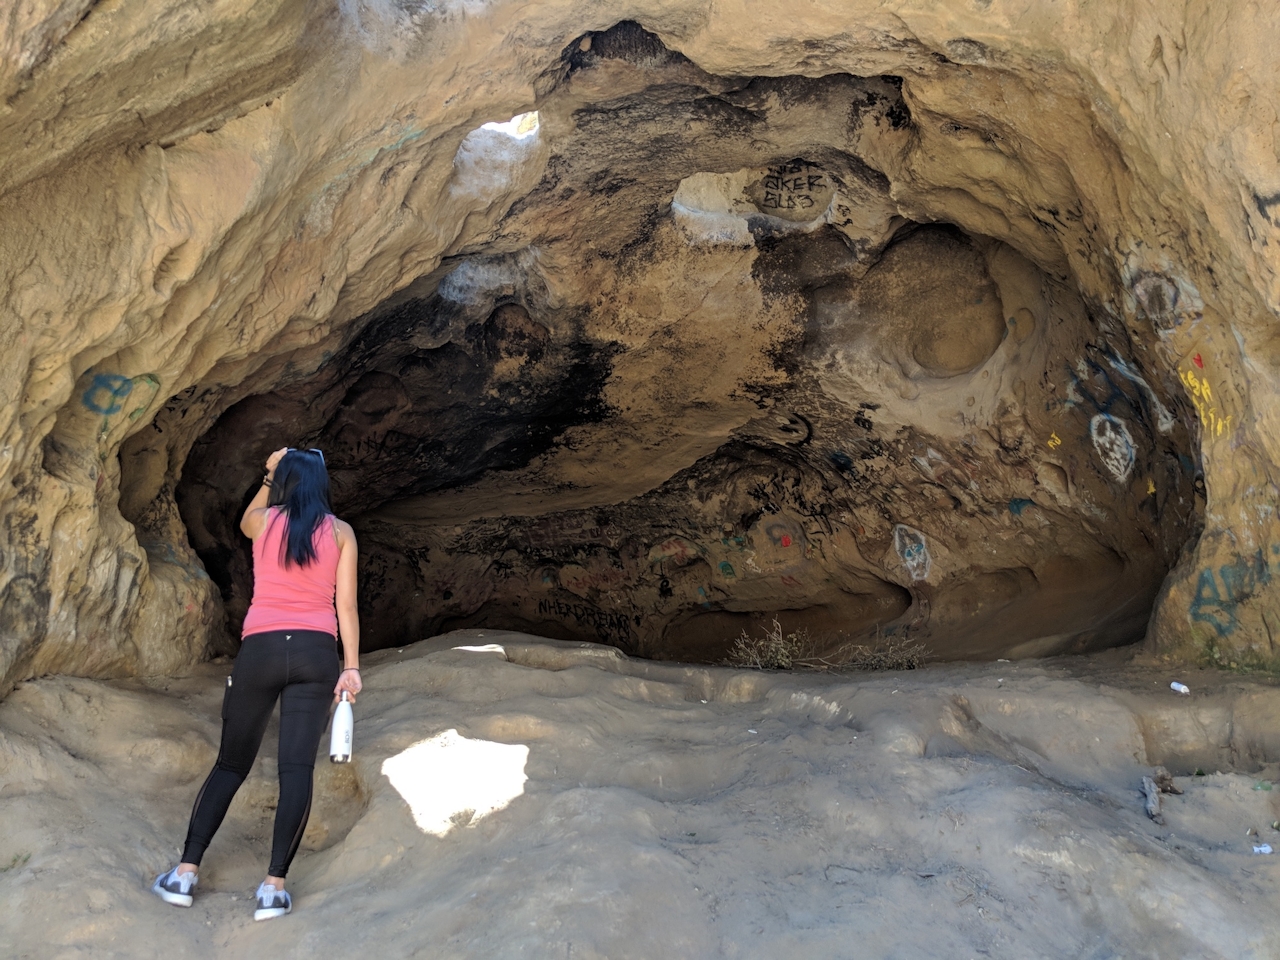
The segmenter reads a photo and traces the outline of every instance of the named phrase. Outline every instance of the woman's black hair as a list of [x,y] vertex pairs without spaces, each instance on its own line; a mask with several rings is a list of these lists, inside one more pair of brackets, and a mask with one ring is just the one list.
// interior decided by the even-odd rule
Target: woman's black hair
[[287,527],[286,536],[282,542],[282,562],[286,567],[292,564],[306,566],[314,562],[317,556],[314,541],[316,531],[323,519],[331,513],[329,478],[322,454],[317,450],[292,449],[277,464],[273,477],[267,506],[280,506],[286,519]]

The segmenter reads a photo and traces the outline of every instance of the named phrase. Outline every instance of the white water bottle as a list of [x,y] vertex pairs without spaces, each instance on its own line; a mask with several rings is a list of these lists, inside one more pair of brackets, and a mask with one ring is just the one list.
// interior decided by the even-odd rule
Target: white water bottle
[[341,700],[335,709],[332,721],[330,748],[330,758],[332,763],[342,763],[349,762],[352,752],[353,714],[348,692],[344,690],[341,695]]

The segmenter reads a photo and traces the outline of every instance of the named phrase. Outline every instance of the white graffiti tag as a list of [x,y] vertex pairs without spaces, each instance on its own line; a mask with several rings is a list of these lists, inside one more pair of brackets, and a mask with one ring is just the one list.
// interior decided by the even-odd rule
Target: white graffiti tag
[[1123,421],[1108,414],[1100,414],[1091,419],[1090,434],[1096,451],[1109,472],[1121,483],[1126,482],[1132,471],[1135,461],[1134,447],[1131,435]]
[[923,533],[903,524],[897,524],[894,529],[894,544],[897,551],[913,580],[926,580],[930,574],[932,561]]
[[1129,364],[1117,357],[1108,358],[1109,363],[1122,375],[1146,392],[1156,415],[1158,429],[1162,433],[1166,434],[1171,432],[1176,422],[1173,416],[1161,402],[1148,382],[1135,371]]

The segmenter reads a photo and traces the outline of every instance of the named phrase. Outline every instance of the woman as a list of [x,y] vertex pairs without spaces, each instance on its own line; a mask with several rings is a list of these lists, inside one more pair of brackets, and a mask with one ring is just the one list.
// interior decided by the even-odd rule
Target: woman
[[[242,645],[224,691],[221,744],[217,762],[196,798],[181,863],[155,880],[152,890],[169,904],[190,906],[201,859],[252,765],[277,698],[281,704],[278,765],[280,789],[270,869],[258,890],[255,921],[289,914],[292,900],[284,888],[286,873],[300,843],[310,812],[314,761],[328,720],[330,691],[335,702],[346,691],[353,703],[362,686],[358,665],[359,631],[356,602],[357,545],[351,526],[331,515],[327,472],[321,451],[283,448],[269,455],[262,485],[242,516],[240,528],[253,541],[254,591],[242,632]],[[344,666],[339,668],[334,634],[341,635]]]

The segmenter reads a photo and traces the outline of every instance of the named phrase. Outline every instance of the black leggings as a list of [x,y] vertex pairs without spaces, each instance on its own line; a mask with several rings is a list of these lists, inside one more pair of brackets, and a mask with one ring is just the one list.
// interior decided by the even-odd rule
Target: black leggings
[[234,796],[251,769],[277,698],[281,701],[278,764],[280,791],[275,823],[270,876],[285,877],[302,838],[311,808],[313,770],[319,742],[326,727],[339,670],[335,636],[315,630],[261,632],[245,637],[225,689],[222,713],[223,726],[218,760],[195,800],[182,861],[198,865],[210,841],[222,822]]

